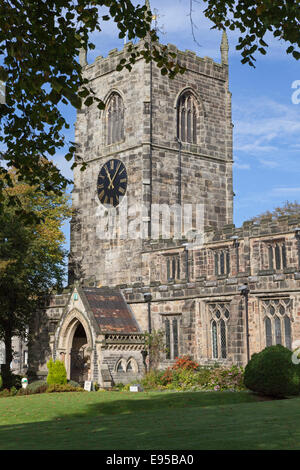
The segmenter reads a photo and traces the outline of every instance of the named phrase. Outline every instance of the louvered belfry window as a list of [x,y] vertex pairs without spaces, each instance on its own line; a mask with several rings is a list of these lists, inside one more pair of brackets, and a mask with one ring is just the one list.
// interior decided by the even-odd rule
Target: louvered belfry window
[[183,142],[195,144],[197,143],[197,102],[194,96],[191,92],[187,91],[181,95],[178,101],[177,108],[177,136],[180,141]]
[[124,106],[123,101],[121,97],[118,93],[113,93],[110,98],[107,105],[106,117],[107,127],[107,146],[121,141],[124,139]]
[[278,242],[269,244],[268,249],[268,255],[269,269],[273,269],[280,270],[285,269],[287,266],[287,261],[286,246],[284,241],[280,241]]

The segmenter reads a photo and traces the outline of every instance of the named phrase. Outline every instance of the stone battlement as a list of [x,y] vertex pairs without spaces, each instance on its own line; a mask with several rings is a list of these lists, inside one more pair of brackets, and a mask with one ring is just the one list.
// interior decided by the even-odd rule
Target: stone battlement
[[[227,68],[221,63],[216,62],[211,58],[206,56],[204,57],[197,56],[195,52],[188,50],[182,51],[172,44],[164,45],[159,43],[155,46],[161,48],[166,47],[169,52],[176,54],[179,64],[195,72],[221,79],[226,79],[227,73]],[[142,49],[145,40],[140,40],[136,45],[131,42],[126,43],[122,49],[115,48],[109,51],[106,57],[101,55],[97,57],[94,62],[85,67],[85,74],[91,79],[95,78],[104,74],[113,72],[122,59],[128,58],[130,54],[128,50],[130,46],[138,50]],[[144,58],[141,56],[136,59],[137,62]]]
[[210,242],[233,239],[232,237],[244,238],[261,237],[268,235],[275,236],[278,234],[290,233],[300,226],[300,216],[288,215],[290,216],[281,216],[276,219],[272,219],[272,217],[268,217],[264,218],[258,223],[251,221],[245,221],[242,226],[238,228],[233,224],[226,225],[220,230],[215,230],[211,227],[205,227],[205,241]]

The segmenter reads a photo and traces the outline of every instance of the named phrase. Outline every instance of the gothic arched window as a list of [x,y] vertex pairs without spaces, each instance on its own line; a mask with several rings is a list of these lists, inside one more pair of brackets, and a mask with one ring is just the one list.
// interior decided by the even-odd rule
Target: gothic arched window
[[177,105],[177,136],[180,141],[190,143],[197,144],[197,102],[193,94],[189,90],[180,96]]
[[133,358],[131,358],[127,361],[126,372],[132,373],[134,372],[136,373],[138,372],[138,368],[137,363]]
[[125,368],[124,359],[120,359],[117,364],[116,369],[116,370],[118,373],[122,373],[125,372]]
[[230,316],[229,309],[229,304],[225,303],[218,304],[210,304],[209,308],[211,319],[211,328],[212,350],[212,357],[215,359],[226,359],[228,356],[228,346],[227,342],[228,332],[228,321]]
[[266,347],[277,344],[282,344],[291,350],[292,344],[291,318],[292,304],[291,299],[276,299],[264,300],[262,304],[265,316],[264,321],[265,327]]
[[114,92],[111,96],[107,104],[106,113],[106,118],[107,140],[107,145],[108,145],[122,141],[124,138],[124,106],[122,98],[119,94]]

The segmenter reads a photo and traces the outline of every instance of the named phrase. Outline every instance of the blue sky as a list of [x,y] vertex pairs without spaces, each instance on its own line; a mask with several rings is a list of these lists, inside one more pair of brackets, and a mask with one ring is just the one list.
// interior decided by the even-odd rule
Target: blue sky
[[[300,104],[293,104],[292,95],[295,91],[291,85],[300,78],[300,63],[285,53],[286,45],[270,37],[267,56],[258,55],[255,69],[241,64],[239,51],[234,50],[239,33],[228,31],[230,49],[229,60],[230,90],[232,94],[232,112],[234,127],[233,133],[234,181],[235,202],[234,207],[234,223],[238,226],[251,217],[289,201],[300,200]],[[181,50],[189,49],[195,51],[199,57],[209,56],[220,63],[220,48],[221,32],[209,28],[213,25],[203,15],[200,4],[195,3],[193,17],[195,28],[196,44],[192,34],[189,16],[189,2],[185,0],[151,0],[152,11],[157,9],[159,17],[158,24],[163,33],[160,37],[161,43],[173,43]],[[98,55],[106,56],[112,48],[123,48],[124,40],[118,39],[118,31],[112,22],[105,22],[100,33],[92,35],[91,40],[97,48],[88,53],[88,62],[92,63]],[[67,176],[71,176],[68,163],[64,162],[62,154],[58,154],[54,159]],[[66,115],[72,124],[75,120],[75,111],[66,107]],[[68,247],[69,231],[67,223],[64,228]],[[73,125],[67,137],[74,140]]]

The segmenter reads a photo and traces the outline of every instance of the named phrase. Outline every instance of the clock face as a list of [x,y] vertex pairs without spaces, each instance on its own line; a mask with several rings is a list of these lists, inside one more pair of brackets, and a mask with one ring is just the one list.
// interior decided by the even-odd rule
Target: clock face
[[126,193],[127,185],[127,174],[126,169],[123,163],[119,160],[115,159],[111,159],[103,165],[99,173],[97,184],[97,191],[99,199],[101,203],[107,206],[113,207],[117,207]]

